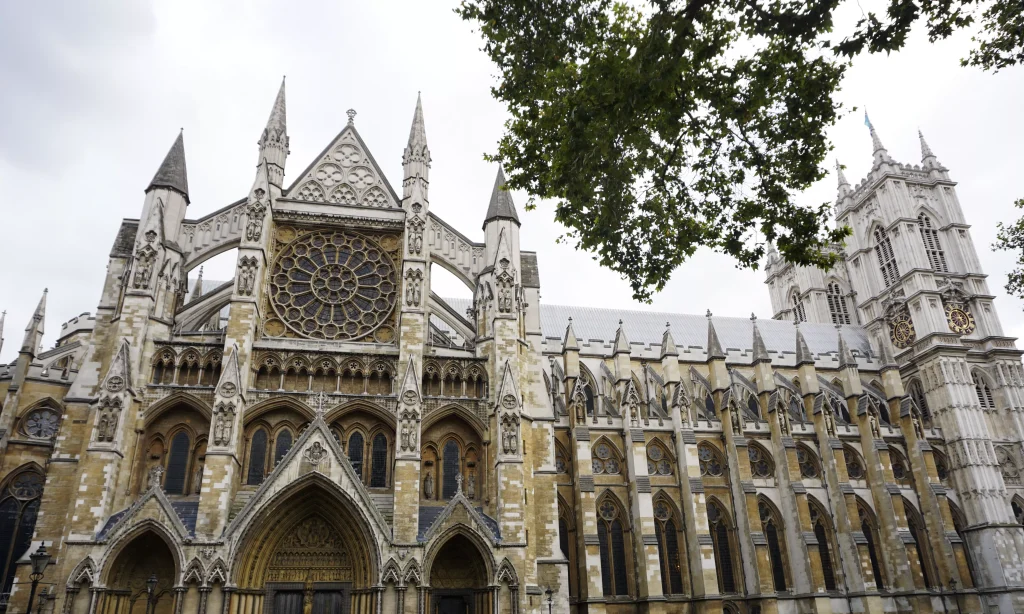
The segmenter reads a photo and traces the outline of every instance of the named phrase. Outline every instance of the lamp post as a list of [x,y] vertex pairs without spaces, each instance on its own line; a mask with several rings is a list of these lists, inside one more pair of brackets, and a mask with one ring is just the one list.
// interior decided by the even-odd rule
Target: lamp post
[[146,614],[150,614],[153,606],[153,598],[158,580],[154,572],[149,578],[146,583],[147,597],[147,601]]
[[548,610],[549,614],[552,614],[553,602],[553,590],[549,587],[545,590],[545,594],[547,599]]
[[31,614],[34,599],[39,582],[42,578],[45,570],[49,562],[50,557],[46,550],[44,545],[40,544],[39,548],[29,557],[31,562],[32,571],[30,575],[31,585],[30,594],[26,613]]

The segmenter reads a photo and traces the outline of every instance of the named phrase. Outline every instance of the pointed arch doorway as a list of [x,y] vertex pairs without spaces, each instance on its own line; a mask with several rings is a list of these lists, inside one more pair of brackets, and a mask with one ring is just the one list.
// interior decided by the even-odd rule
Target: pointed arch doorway
[[489,568],[476,544],[464,535],[456,534],[446,541],[437,552],[431,564],[430,579],[430,614],[490,614],[494,588],[488,586]]

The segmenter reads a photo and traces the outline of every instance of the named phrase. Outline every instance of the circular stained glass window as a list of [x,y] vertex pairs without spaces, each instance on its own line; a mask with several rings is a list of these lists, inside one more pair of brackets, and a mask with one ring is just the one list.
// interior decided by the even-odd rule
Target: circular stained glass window
[[27,500],[38,497],[42,491],[42,479],[38,474],[26,472],[16,477],[9,488],[11,493],[18,499]]
[[26,433],[31,437],[47,439],[52,437],[56,434],[58,422],[58,416],[57,412],[51,409],[45,408],[36,410],[30,413],[26,419],[24,428]]
[[270,300],[278,316],[295,332],[305,337],[333,340],[346,340],[364,337],[385,323],[396,305],[398,285],[395,263],[377,243],[363,236],[344,232],[321,231],[308,234],[295,239],[280,252],[271,268],[269,284]]

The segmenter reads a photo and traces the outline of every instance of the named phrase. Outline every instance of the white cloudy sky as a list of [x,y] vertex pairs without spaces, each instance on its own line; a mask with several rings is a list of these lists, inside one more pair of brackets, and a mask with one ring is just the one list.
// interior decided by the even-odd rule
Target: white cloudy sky
[[[394,185],[401,184],[401,159],[417,92],[422,91],[432,157],[431,209],[477,239],[496,169],[481,158],[491,150],[502,129],[503,109],[488,94],[494,72],[470,27],[450,11],[455,1],[215,2],[211,0],[0,2],[0,186],[0,309],[8,310],[2,361],[14,358],[23,329],[44,287],[50,287],[45,345],[50,348],[64,320],[96,308],[109,250],[122,217],[138,217],[144,190],[180,127],[184,127],[191,196],[189,217],[199,217],[245,195],[252,181],[259,137],[282,75],[288,77],[289,182],[344,125],[346,108],[358,109],[357,127]],[[1001,292],[1013,255],[991,252],[996,222],[1017,217],[1011,201],[1024,195],[1020,177],[1024,162],[1023,68],[994,75],[957,65],[970,43],[968,35],[932,46],[918,36],[900,55],[861,58],[850,72],[841,95],[845,105],[867,107],[884,142],[897,161],[919,161],[916,128],[920,127],[958,185],[1008,335],[1024,336],[1022,304]],[[523,224],[522,245],[539,253],[543,302],[733,315],[772,314],[762,272],[739,271],[725,258],[704,252],[682,267],[650,307],[632,303],[627,283],[567,245],[557,245],[551,208],[522,213],[525,195],[517,194]],[[859,112],[844,118],[830,136],[854,183],[870,168],[871,144]],[[835,182],[831,176],[804,196],[809,204],[833,198]],[[207,279],[228,277],[230,262],[208,266]],[[845,16],[856,16],[858,3],[847,3]]]

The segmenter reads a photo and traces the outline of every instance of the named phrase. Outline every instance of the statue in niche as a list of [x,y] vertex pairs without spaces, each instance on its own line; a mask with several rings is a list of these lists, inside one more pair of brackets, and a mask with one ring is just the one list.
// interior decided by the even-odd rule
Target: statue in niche
[[148,476],[147,489],[152,489],[161,487],[164,473],[164,469],[162,465],[158,464],[150,470]]
[[741,417],[740,419],[738,408],[734,407],[730,407],[730,415],[733,431],[736,435],[741,435],[742,433]]
[[432,499],[434,494],[434,481],[433,477],[432,472],[428,471],[424,480],[424,496],[428,499]]
[[467,497],[471,499],[475,498],[475,470],[471,470],[468,472],[467,491]]
[[104,442],[111,442],[115,439],[121,406],[120,398],[107,398],[102,401],[98,411],[97,434],[97,441]]
[[195,473],[193,480],[193,494],[197,495],[201,492],[202,480],[204,469],[204,464],[200,462]]
[[[258,200],[249,205],[247,212],[247,221],[246,236],[249,241],[257,241],[261,238],[266,207]],[[262,199],[262,189],[256,189],[256,195],[257,199]]]
[[879,421],[874,411],[869,411],[869,427],[875,439],[880,439],[882,438]]

